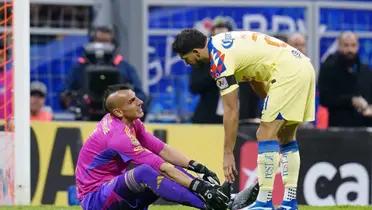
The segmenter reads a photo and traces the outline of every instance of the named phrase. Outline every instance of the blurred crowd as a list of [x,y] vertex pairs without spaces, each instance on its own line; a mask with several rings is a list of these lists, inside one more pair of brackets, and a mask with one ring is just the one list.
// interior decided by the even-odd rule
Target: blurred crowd
[[[65,81],[66,88],[60,95],[60,102],[66,113],[71,113],[71,120],[86,120],[95,121],[100,119],[104,113],[102,106],[102,95],[106,87],[111,84],[124,83],[131,86],[135,93],[144,103],[144,111],[148,110],[152,98],[145,94],[136,68],[120,54],[119,46],[113,29],[107,26],[93,27],[89,32],[89,41],[84,47],[83,54],[77,59],[76,63]],[[344,31],[337,38],[337,50],[328,56],[321,64],[317,73],[318,77],[317,96],[318,94],[317,121],[309,126],[324,128],[337,126],[346,127],[372,126],[372,72],[368,65],[362,63],[358,55],[359,43],[358,35],[350,31]],[[192,66],[189,79],[189,90],[200,98],[191,120],[192,123],[221,124],[222,120],[223,109],[218,89],[209,74],[209,65],[204,66]],[[38,120],[49,121],[55,119],[51,107],[47,106],[45,98],[48,94],[46,85],[39,81],[32,81],[30,88],[30,112],[31,120]],[[253,92],[249,84],[244,83],[240,85],[240,106],[245,108],[240,110],[240,123],[245,124],[258,123],[262,102]],[[211,36],[234,30],[238,30],[232,18],[219,16],[214,19],[203,32]],[[284,41],[296,48],[304,54],[307,54],[308,36],[295,32],[294,34],[276,34],[275,37]],[[3,54],[0,58],[3,78],[8,71],[6,63]],[[0,93],[2,95],[7,94],[3,87]],[[34,10],[43,8],[33,8]],[[5,98],[0,95],[0,99]]]

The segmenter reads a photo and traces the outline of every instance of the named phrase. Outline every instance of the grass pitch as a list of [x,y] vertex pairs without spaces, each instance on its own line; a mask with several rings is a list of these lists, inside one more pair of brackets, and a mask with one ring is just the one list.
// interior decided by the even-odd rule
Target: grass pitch
[[[66,207],[46,206],[19,206],[15,207],[0,207],[0,210],[81,210],[81,208],[79,207]],[[302,210],[346,210],[344,209],[353,210],[372,210],[372,206],[330,206],[322,207],[304,206],[300,206],[299,209]],[[155,205],[150,207],[150,210],[195,210],[195,208],[193,208],[182,206],[175,205],[171,206],[157,206]]]

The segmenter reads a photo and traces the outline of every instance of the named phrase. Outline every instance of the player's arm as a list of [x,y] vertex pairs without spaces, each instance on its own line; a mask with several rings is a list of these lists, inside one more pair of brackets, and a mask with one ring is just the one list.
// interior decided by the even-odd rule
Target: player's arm
[[203,179],[208,181],[211,183],[216,184],[220,184],[220,182],[217,176],[214,172],[210,170],[204,165],[194,160],[192,160],[187,157],[182,153],[174,148],[168,145],[165,145],[163,149],[159,154],[162,158],[168,162],[181,167],[186,168],[193,171],[197,173],[203,174]]
[[180,166],[184,168],[187,168],[189,163],[191,160],[182,153],[174,148],[166,144],[159,154],[162,158],[168,162],[178,166]]
[[174,167],[175,166],[171,164],[166,162],[160,166],[160,172],[164,175],[178,183],[186,187],[189,187],[193,178],[190,177],[178,169]]
[[232,153],[234,148],[237,135],[238,123],[239,115],[238,117],[239,112],[238,103],[238,89],[235,89],[235,90],[227,94],[222,96],[224,109],[224,114],[223,121],[225,133],[224,152],[227,153]]
[[239,115],[238,98],[238,88],[222,96],[223,101],[224,111],[223,121],[225,134],[224,139],[224,173],[225,177],[229,182],[233,182],[235,179],[233,174],[237,174],[233,152],[235,145],[237,135]]
[[[227,181],[231,183],[235,181],[234,174],[237,174],[233,152],[236,140],[237,134],[239,116],[238,95],[238,88],[239,86],[234,75],[235,64],[234,66],[233,63],[225,63],[227,69],[216,79],[216,83],[219,89],[222,96],[224,112],[223,118],[224,132],[224,150],[223,165],[224,175]],[[232,62],[231,59],[228,61]]]
[[249,82],[249,83],[256,94],[262,99],[266,98],[267,94],[267,89],[266,91],[267,83],[268,82],[261,82],[252,80],[252,81]]
[[158,155],[159,155],[165,146],[165,143],[149,132],[146,129],[142,122],[139,119],[135,121],[135,123],[136,135],[138,139],[142,146],[154,153]]

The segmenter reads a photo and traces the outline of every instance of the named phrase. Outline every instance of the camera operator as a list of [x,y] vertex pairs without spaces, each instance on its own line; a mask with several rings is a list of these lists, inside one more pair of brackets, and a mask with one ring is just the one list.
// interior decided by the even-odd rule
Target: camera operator
[[117,44],[115,40],[113,31],[107,27],[97,27],[90,32],[90,41],[84,48],[84,54],[78,58],[78,63],[71,71],[66,82],[67,86],[65,91],[61,95],[61,102],[63,107],[75,113],[76,119],[83,120],[99,120],[103,115],[102,102],[103,90],[109,85],[120,83],[124,83],[131,86],[137,97],[146,102],[146,96],[143,91],[142,84],[134,67],[124,60],[123,56],[118,53]]

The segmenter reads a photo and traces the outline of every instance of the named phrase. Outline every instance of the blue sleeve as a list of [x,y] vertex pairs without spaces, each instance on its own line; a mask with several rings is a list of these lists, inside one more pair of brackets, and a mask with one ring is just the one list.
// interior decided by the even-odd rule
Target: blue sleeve
[[144,101],[146,98],[145,94],[142,88],[142,83],[138,76],[137,71],[133,66],[128,63],[125,62],[125,61],[120,64],[120,70],[122,73],[124,77],[124,81],[126,81],[130,83],[133,87],[137,97]]

